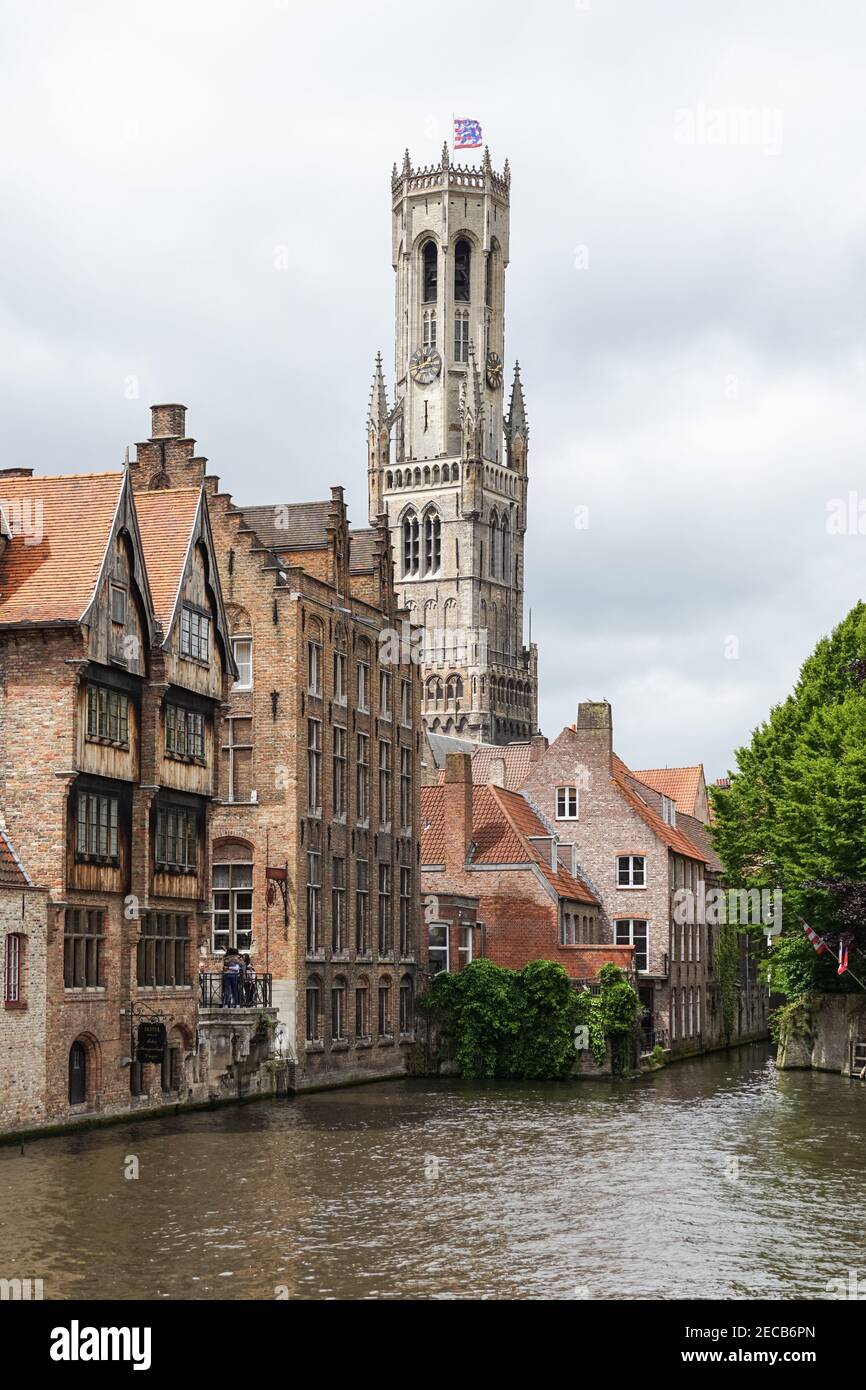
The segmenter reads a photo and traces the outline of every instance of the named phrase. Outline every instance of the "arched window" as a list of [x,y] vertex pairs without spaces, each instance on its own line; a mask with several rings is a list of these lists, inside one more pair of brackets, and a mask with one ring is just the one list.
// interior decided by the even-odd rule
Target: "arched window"
[[498,573],[499,557],[499,527],[497,514],[495,510],[491,514],[489,525],[489,564],[491,577],[496,578]]
[[684,986],[680,991],[680,1035],[681,1039],[686,1038],[686,1014],[687,992]]
[[671,1024],[671,1041],[677,1041],[677,993],[676,989],[671,989],[671,1008],[670,1012]]
[[468,363],[469,351],[469,310],[456,310],[454,324],[454,359],[456,363]]
[[695,1031],[697,1035],[701,1035],[701,989],[697,986],[695,997]]
[[425,573],[429,574],[437,572],[441,566],[441,520],[438,513],[430,511],[426,515],[424,521],[424,539]]
[[437,328],[436,309],[425,311],[423,317],[423,346],[435,349],[437,344]]
[[402,525],[402,543],[403,575],[417,575],[419,567],[419,524],[418,517],[414,512],[410,512],[404,518]]
[[437,298],[437,270],[438,256],[436,244],[429,240],[422,246],[423,303],[435,302]]
[[390,471],[386,473],[386,486],[388,489],[392,488],[394,484],[393,479],[393,475]]
[[454,277],[454,298],[456,302],[469,302],[470,296],[471,247],[467,239],[459,238],[455,246]]
[[429,486],[431,482],[431,471],[429,466],[425,466],[424,471],[424,485]]

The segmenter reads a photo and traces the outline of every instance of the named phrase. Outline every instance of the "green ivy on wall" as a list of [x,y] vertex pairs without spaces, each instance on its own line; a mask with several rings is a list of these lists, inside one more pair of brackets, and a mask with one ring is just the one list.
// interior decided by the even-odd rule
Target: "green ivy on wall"
[[605,965],[599,973],[601,992],[595,996],[574,990],[562,965],[546,960],[531,961],[517,972],[497,966],[487,959],[478,959],[456,974],[443,972],[435,976],[428,991],[418,999],[418,1009],[435,1023],[444,1042],[451,1045],[462,1074],[467,1078],[558,1079],[570,1074],[575,1060],[575,1028],[586,1025],[593,1057],[601,1065],[610,1043],[614,1071],[628,1068],[640,1001],[622,971],[614,965]]

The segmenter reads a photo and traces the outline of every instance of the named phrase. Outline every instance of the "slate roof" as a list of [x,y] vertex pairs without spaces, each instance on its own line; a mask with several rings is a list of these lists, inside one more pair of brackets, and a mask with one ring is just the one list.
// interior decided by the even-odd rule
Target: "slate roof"
[[[546,863],[540,846],[531,843],[529,836],[549,837],[549,832],[525,799],[517,793],[490,785],[473,787],[473,841],[472,864],[538,865],[547,880],[560,896],[597,906],[597,900],[585,882],[571,875],[561,863],[555,871]],[[443,864],[445,855],[445,793],[443,784],[421,788],[422,834],[422,864]]]
[[275,551],[292,550],[309,550],[326,547],[328,541],[327,530],[333,503],[329,501],[245,507],[239,508],[246,522],[266,547]]
[[137,492],[134,498],[144,552],[145,564],[155,612],[164,636],[168,636],[189,548],[190,540],[201,500],[201,488],[184,488]]
[[32,887],[32,881],[26,873],[4,829],[0,826],[0,887],[7,888]]
[[123,472],[54,476],[0,476],[0,500],[14,525],[15,503],[19,503],[26,523],[28,505],[34,522],[41,506],[41,538],[38,544],[28,544],[29,537],[17,533],[0,554],[0,625],[41,625],[75,623],[81,619],[92,601],[102,566],[124,479]]
[[350,573],[356,573],[374,571],[377,567],[376,548],[377,532],[372,529],[350,530]]

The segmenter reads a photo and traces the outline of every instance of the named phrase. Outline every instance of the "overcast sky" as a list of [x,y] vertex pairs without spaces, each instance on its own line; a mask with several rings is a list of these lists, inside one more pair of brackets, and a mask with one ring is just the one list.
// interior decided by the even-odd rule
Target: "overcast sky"
[[319,498],[342,482],[354,524],[366,524],[365,417],[374,353],[381,347],[393,387],[393,273],[390,263],[390,169],[407,145],[416,164],[438,159],[453,113],[481,120],[495,167],[512,166],[512,257],[507,279],[507,371],[520,358],[531,426],[527,598],[540,651],[541,727],[552,738],[586,698],[611,700],[618,752],[635,767],[704,761],[709,778],[721,774],[772,704],[786,696],[807,653],[864,593],[866,534],[828,534],[828,502],[866,495],[866,79],[866,9],[860,0],[656,0],[562,0],[558,3],[286,3],[282,0],[81,0],[80,4],[2,0],[0,44],[0,344],[2,464],[63,471],[116,468],[127,444],[148,436],[151,402],[184,401],[191,433],[238,502]]

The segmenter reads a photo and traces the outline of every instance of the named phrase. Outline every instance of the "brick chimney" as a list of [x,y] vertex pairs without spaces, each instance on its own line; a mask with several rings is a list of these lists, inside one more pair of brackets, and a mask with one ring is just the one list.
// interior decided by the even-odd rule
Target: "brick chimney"
[[444,786],[444,805],[445,865],[446,873],[463,871],[472,839],[472,807],[473,795],[471,755],[462,753],[450,753],[446,755]]
[[195,440],[186,436],[186,406],[173,403],[151,406],[152,434],[150,439],[136,445],[137,459],[128,465],[133,487],[138,490],[154,490],[170,488],[199,487],[203,485],[207,460],[203,457],[195,456]]
[[576,725],[576,742],[579,759],[592,774],[603,774],[606,778],[610,773],[612,750],[612,712],[610,704],[606,701],[595,702],[591,701],[579,704]]

